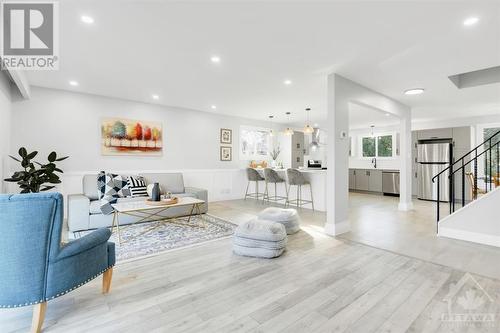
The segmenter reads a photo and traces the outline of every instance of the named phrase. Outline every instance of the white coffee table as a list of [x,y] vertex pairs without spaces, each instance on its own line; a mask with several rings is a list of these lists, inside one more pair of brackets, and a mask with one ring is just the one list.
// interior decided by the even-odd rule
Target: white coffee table
[[[118,241],[120,245],[122,243],[120,230],[119,215],[125,215],[132,216],[139,219],[130,224],[133,224],[143,222],[159,222],[138,235],[139,236],[158,228],[163,223],[172,223],[192,227],[198,227],[205,228],[205,224],[201,216],[200,206],[204,204],[205,201],[191,197],[181,197],[176,204],[152,205],[147,203],[146,200],[141,201],[127,202],[112,204],[114,211],[113,220],[111,230],[118,234]],[[172,208],[191,206],[190,214],[185,217],[165,217],[160,214]],[[197,225],[189,224],[193,215],[197,215],[202,222],[201,225]],[[184,218],[186,223],[178,222]]]

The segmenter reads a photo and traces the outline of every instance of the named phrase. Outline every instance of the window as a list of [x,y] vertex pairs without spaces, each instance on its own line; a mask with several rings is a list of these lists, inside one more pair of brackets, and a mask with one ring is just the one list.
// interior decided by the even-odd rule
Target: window
[[[489,153],[485,154],[484,161],[485,162],[484,169],[484,175],[489,176],[495,176],[500,168],[497,163],[498,159],[497,154],[497,149],[493,148],[491,151],[491,175],[490,174],[490,162],[489,157],[490,157]],[[500,131],[500,127],[494,127],[492,128],[484,128],[483,132],[484,142],[492,137],[498,132]],[[500,140],[500,135],[498,135],[490,141],[493,147]],[[488,144],[486,144],[484,148],[488,148]]]
[[361,138],[361,145],[362,157],[393,157],[393,137],[392,133],[387,135],[383,135],[364,137]]
[[240,159],[247,160],[260,160],[267,159],[269,154],[270,140],[269,129],[248,127],[242,126],[240,129]]

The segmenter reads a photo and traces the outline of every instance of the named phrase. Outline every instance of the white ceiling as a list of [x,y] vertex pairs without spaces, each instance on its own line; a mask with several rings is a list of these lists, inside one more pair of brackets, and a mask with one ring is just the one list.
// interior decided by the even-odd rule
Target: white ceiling
[[351,103],[349,106],[349,119],[350,129],[357,129],[362,128],[369,129],[371,125],[377,127],[392,126],[400,124],[400,120],[398,117],[385,112],[381,112],[381,111],[356,104]]
[[[277,121],[286,122],[285,111],[292,111],[292,122],[305,119],[304,107],[311,106],[311,121],[320,121],[326,117],[326,74],[336,72],[413,107],[413,116],[418,120],[500,113],[500,84],[458,90],[448,79],[449,75],[500,65],[500,1],[472,1],[328,2],[238,2],[82,1],[60,1],[60,70],[52,72],[42,71],[28,73],[29,81],[34,85],[89,93],[266,120],[269,114],[274,114]],[[425,87],[425,95],[405,96],[403,90],[415,87]],[[462,21],[471,16],[480,17],[479,24],[464,28]],[[89,26],[80,21],[81,14],[92,16],[96,22]],[[212,55],[221,56],[221,63],[216,65],[209,60]],[[78,80],[79,87],[69,87],[68,80]],[[159,94],[160,100],[152,101],[151,94]],[[290,86],[282,84],[285,79],[293,80]],[[217,105],[215,112],[210,105]]]

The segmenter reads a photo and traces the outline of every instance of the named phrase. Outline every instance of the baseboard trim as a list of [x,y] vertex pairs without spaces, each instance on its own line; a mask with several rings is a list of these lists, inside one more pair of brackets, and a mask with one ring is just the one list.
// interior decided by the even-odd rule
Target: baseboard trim
[[441,237],[451,238],[466,241],[487,245],[491,246],[500,247],[500,236],[489,235],[485,234],[472,232],[463,230],[440,227],[439,229],[438,236]]
[[347,220],[337,223],[326,223],[324,229],[326,234],[332,236],[336,236],[350,231],[350,224],[349,220]]

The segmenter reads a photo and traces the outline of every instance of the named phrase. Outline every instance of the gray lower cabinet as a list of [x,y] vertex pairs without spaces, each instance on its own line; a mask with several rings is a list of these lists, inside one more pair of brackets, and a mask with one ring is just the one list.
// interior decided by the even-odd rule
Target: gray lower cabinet
[[357,190],[364,191],[368,191],[369,189],[369,170],[357,169],[355,171],[355,189]]
[[355,188],[355,170],[353,169],[349,169],[349,189],[354,190]]
[[349,169],[349,189],[363,191],[377,192],[382,193],[382,170],[378,170],[372,169],[369,170],[365,169]]
[[380,170],[368,170],[369,174],[369,189],[367,190],[374,192],[382,192],[382,171]]

